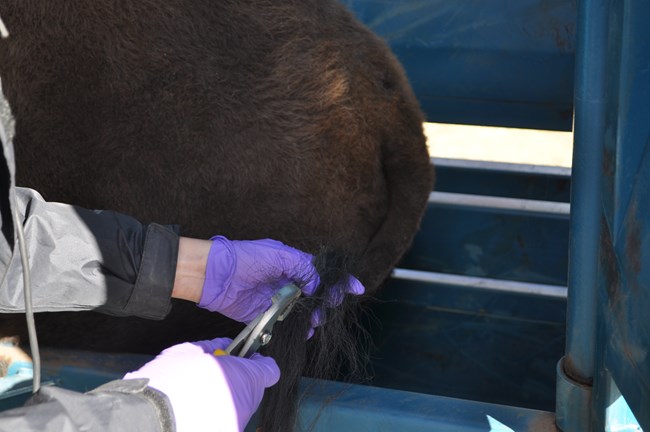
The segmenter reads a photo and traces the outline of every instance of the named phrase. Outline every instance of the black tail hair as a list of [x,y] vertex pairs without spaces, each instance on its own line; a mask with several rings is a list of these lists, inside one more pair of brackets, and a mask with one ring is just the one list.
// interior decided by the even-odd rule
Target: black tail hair
[[[367,354],[365,333],[359,326],[358,315],[360,296],[345,295],[342,304],[336,307],[329,307],[328,299],[334,296],[343,296],[349,283],[349,276],[355,270],[357,259],[335,251],[324,250],[316,256],[314,263],[320,277],[321,282],[314,295],[300,297],[289,316],[275,327],[272,341],[263,352],[276,360],[282,373],[280,381],[274,386],[267,390],[261,406],[258,427],[264,432],[285,432],[294,430],[296,426],[298,403],[298,387],[301,376],[307,376],[320,379],[357,380],[362,377]],[[310,326],[311,314],[318,307],[324,314],[326,321],[324,325],[317,328],[313,337],[306,341]]]

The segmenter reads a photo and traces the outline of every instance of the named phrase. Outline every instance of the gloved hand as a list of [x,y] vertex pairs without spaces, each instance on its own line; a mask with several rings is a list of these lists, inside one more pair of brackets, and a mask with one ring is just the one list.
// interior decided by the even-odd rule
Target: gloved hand
[[[313,256],[277,241],[268,239],[252,241],[231,241],[221,236],[212,237],[213,243],[210,250],[207,263],[205,280],[199,306],[214,312],[218,312],[233,319],[248,323],[272,305],[271,297],[285,285],[292,282],[299,286],[305,295],[313,295],[320,282],[318,274],[312,262]],[[365,287],[355,278],[350,276],[349,284],[343,289],[333,289],[327,303],[329,307],[337,307],[343,300],[342,290],[349,294],[362,295]],[[322,324],[322,313],[315,312],[312,318],[312,328]]]
[[175,345],[165,350],[154,359],[138,370],[125,375],[123,379],[149,378],[149,387],[162,391],[171,402],[178,432],[194,432],[219,430],[224,432],[243,431],[262,400],[264,390],[279,381],[280,372],[276,362],[271,358],[256,353],[249,359],[226,355],[215,357],[212,353],[217,349],[225,349],[232,340],[225,338]]

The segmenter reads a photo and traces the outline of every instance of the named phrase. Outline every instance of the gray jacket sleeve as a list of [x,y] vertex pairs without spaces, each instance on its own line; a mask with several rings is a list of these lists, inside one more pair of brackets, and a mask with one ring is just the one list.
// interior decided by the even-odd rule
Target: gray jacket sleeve
[[21,312],[24,308],[21,260],[12,215],[13,209],[17,210],[25,232],[30,269],[32,274],[33,307],[36,312],[49,311],[69,311],[94,309],[111,315],[132,315],[153,319],[164,319],[171,307],[171,294],[175,273],[178,250],[178,228],[154,224],[143,225],[133,218],[110,211],[94,211],[64,204],[47,202],[34,190],[14,187],[14,161],[12,144],[13,122],[6,100],[0,95],[0,139],[3,145],[3,159],[0,163],[0,313]]
[[[155,224],[143,225],[134,219],[111,211],[92,211],[69,205],[46,202],[33,190],[16,187],[16,205],[24,228],[31,273],[33,304],[34,311],[68,311],[93,309],[113,315],[132,315],[153,319],[162,319],[169,313],[178,251],[178,236],[173,228]],[[24,305],[23,294],[22,267],[19,249],[15,243],[8,258],[0,286],[0,312],[20,312]]]
[[118,380],[110,382],[88,393],[83,394],[55,387],[43,387],[25,406],[0,413],[0,431],[5,432],[25,431],[54,432],[105,431],[121,431],[164,432],[176,430],[172,409],[168,399],[163,393],[148,387],[146,378],[136,380]]

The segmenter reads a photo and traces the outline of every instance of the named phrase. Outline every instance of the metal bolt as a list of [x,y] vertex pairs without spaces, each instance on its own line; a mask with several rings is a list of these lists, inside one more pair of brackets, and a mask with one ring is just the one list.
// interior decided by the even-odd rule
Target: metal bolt
[[268,332],[263,332],[260,336],[260,342],[263,346],[269,343],[272,337],[272,334]]

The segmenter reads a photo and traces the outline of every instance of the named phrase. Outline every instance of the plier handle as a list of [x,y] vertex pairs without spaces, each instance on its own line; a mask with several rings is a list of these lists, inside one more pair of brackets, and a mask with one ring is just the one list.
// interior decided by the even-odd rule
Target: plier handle
[[271,340],[273,327],[276,321],[283,321],[290,312],[299,296],[301,295],[301,291],[295,284],[288,284],[275,293],[272,299],[272,305],[268,310],[260,314],[244,328],[226,349],[225,353],[231,355],[248,358],[262,346],[266,345]]

